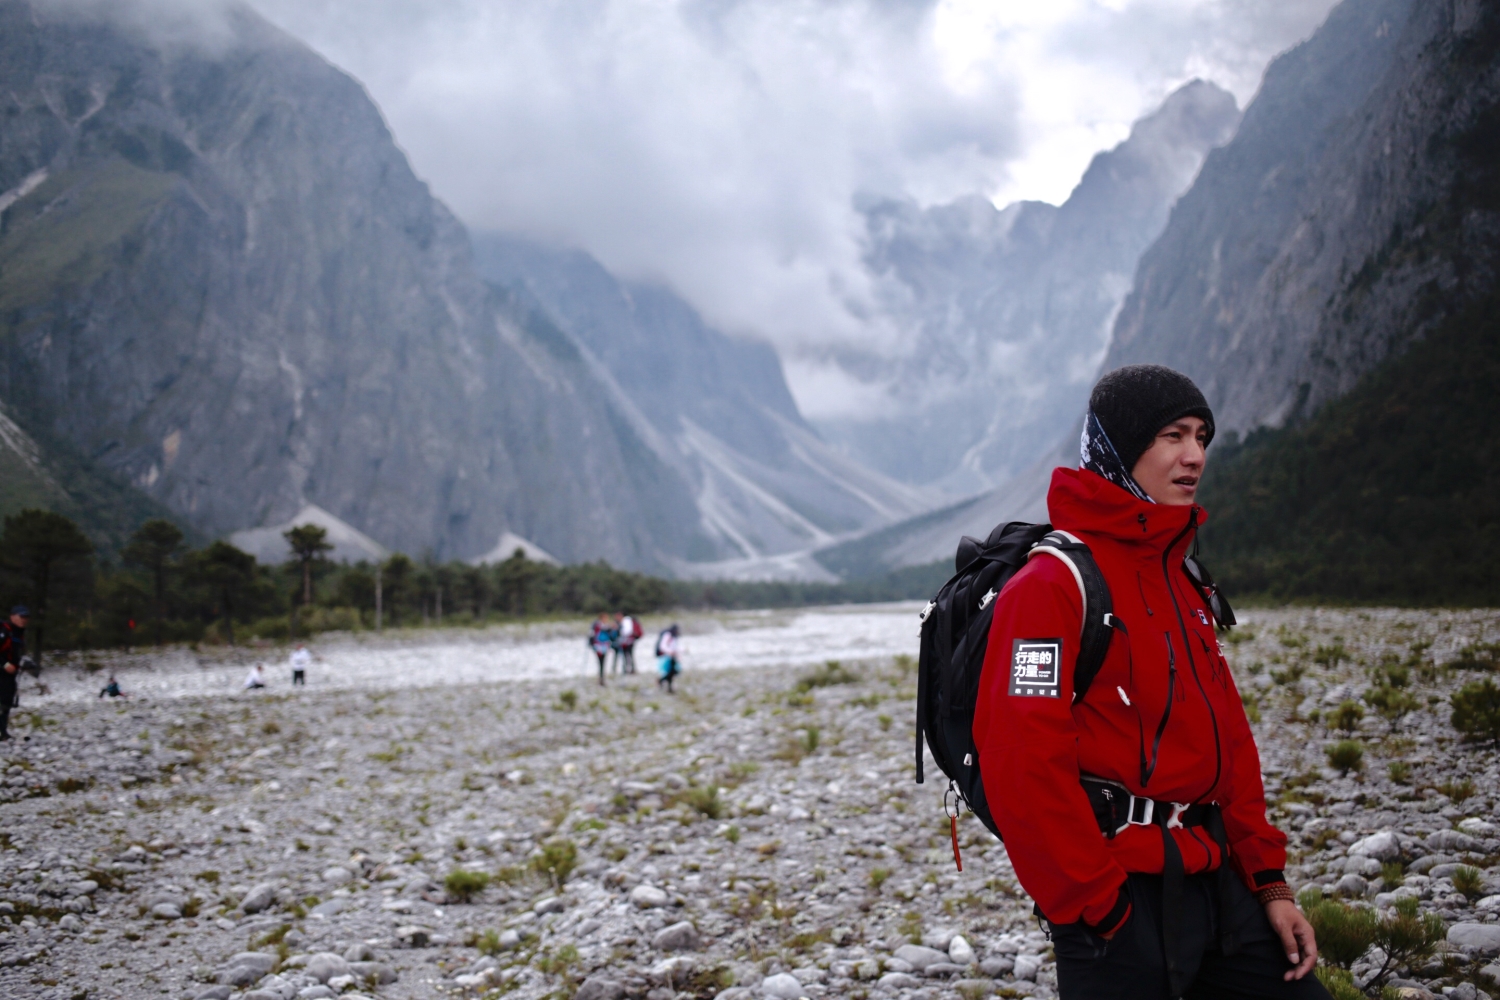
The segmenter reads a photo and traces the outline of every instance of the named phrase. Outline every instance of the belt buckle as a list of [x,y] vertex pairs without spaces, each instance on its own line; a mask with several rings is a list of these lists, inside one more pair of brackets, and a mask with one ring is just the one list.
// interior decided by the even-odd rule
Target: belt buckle
[[1153,824],[1155,801],[1149,798],[1138,796],[1128,792],[1126,821],[1114,832],[1118,834],[1133,825],[1148,826]]
[[1192,803],[1171,803],[1172,810],[1166,824],[1167,829],[1179,829],[1183,828],[1182,817],[1190,807]]

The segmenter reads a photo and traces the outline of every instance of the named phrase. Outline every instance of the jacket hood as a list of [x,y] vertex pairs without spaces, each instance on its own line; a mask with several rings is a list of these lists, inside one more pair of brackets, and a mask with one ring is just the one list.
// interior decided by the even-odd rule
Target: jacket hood
[[1126,545],[1142,545],[1156,552],[1164,551],[1174,540],[1191,541],[1191,533],[1184,533],[1191,522],[1200,528],[1207,520],[1207,512],[1197,504],[1179,506],[1158,504],[1139,499],[1115,484],[1091,471],[1061,467],[1054,470],[1048,496],[1049,517],[1054,527],[1064,531],[1104,536]]

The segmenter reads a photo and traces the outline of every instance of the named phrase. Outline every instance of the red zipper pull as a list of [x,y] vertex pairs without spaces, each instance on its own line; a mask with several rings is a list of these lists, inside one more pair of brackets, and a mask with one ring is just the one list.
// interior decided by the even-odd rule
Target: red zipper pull
[[[961,801],[955,782],[950,779],[949,787],[944,794],[944,810],[950,820],[950,833],[955,864],[959,873],[963,870],[958,838],[958,832],[957,823]],[[951,793],[953,797],[952,811],[949,813],[948,798]]]
[[952,843],[952,849],[957,870],[961,873],[963,869],[958,839],[957,820],[957,816],[950,816],[950,827]]

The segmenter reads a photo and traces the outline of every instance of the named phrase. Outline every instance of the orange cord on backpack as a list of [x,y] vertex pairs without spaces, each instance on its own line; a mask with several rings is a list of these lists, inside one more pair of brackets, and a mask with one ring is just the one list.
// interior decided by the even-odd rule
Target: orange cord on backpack
[[[944,810],[950,820],[950,831],[953,854],[957,870],[961,873],[963,869],[958,838],[958,827],[957,823],[960,799],[956,791],[956,787],[951,780],[950,785],[944,796]],[[954,795],[954,800],[952,812],[948,812],[948,797],[950,793]]]

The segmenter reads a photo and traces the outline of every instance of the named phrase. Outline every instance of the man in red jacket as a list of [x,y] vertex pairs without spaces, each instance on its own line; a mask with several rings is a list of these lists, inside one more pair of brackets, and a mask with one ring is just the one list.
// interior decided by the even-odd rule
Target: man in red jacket
[[1107,657],[1083,700],[1071,700],[1083,611],[1080,588],[1068,561],[1033,557],[997,595],[973,728],[985,791],[1017,875],[1051,928],[1063,1000],[1204,997],[1326,998],[1327,992],[1310,972],[1317,958],[1314,936],[1284,879],[1285,836],[1267,821],[1258,753],[1234,682],[1217,639],[1208,596],[1183,568],[1206,514],[1193,502],[1215,425],[1204,396],[1186,376],[1161,366],[1135,365],[1109,373],[1093,389],[1083,437],[1081,469],[1055,469],[1048,499],[1052,525],[1087,544],[1112,592],[1113,632]]

